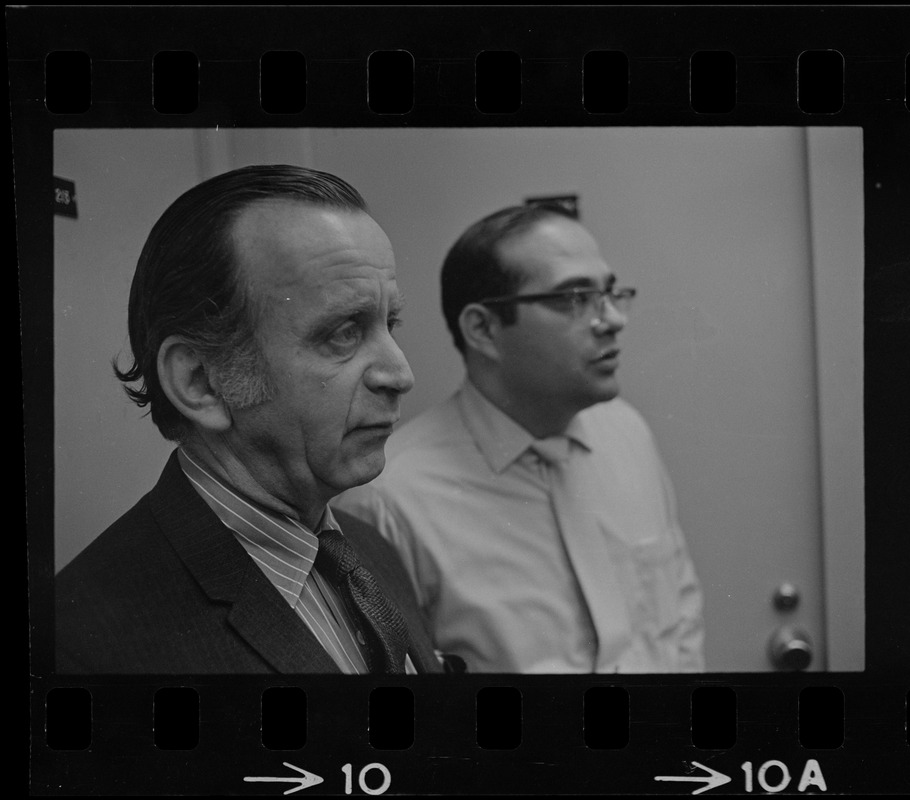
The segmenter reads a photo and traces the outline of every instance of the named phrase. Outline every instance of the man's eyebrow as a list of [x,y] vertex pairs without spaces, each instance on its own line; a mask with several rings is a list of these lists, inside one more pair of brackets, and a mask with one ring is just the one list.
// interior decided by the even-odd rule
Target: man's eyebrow
[[361,296],[357,297],[339,298],[327,301],[321,310],[320,317],[330,317],[345,316],[360,313],[371,310],[376,307],[376,301],[372,298]]
[[[600,282],[592,278],[580,276],[566,279],[555,285],[550,291],[566,291],[574,289],[600,289]],[[611,274],[606,280],[604,288],[611,289],[616,283],[616,276]]]
[[389,311],[394,314],[400,314],[403,310],[405,306],[405,299],[403,294],[397,294],[389,300]]
[[330,329],[335,325],[348,318],[371,312],[376,306],[375,301],[362,296],[360,297],[351,297],[330,299],[320,308],[316,314],[308,320],[306,327],[311,333],[320,334]]
[[[326,302],[319,312],[318,316],[313,319],[310,327],[315,330],[320,330],[332,327],[336,323],[347,318],[364,314],[370,314],[376,312],[379,307],[376,298],[361,296],[335,298]],[[390,298],[388,309],[390,313],[395,315],[400,314],[403,306],[403,297]]]

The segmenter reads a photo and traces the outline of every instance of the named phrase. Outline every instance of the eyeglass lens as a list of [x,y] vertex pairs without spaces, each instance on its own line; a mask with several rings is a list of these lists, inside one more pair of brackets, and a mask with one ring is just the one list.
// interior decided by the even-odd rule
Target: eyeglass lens
[[611,289],[603,292],[595,291],[577,294],[575,308],[578,312],[587,313],[596,313],[601,314],[606,312],[608,304],[612,305],[614,309],[624,314],[629,310],[634,293],[626,289],[615,290]]

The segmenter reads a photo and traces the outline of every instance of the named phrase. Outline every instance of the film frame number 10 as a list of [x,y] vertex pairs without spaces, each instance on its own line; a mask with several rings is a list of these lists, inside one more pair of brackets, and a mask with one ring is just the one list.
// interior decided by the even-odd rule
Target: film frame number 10
[[[380,795],[386,792],[391,784],[391,775],[387,767],[377,761],[366,765],[357,772],[357,782],[361,790],[368,795]],[[347,796],[353,793],[353,765],[346,762],[341,769],[345,777],[345,784],[344,791]],[[382,776],[382,782],[376,787],[370,787],[367,783],[367,776],[373,771],[378,771]]]

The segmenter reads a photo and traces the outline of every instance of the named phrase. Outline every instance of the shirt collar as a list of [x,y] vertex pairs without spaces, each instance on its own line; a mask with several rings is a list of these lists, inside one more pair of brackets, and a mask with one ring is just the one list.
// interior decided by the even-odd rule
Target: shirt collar
[[313,564],[318,547],[318,534],[328,529],[341,530],[330,509],[327,505],[314,532],[299,521],[270,509],[243,496],[216,476],[213,470],[197,455],[191,456],[182,448],[178,448],[178,458],[185,474],[202,497],[226,527],[241,534],[256,545],[290,562],[301,572],[300,581],[305,581]]
[[584,449],[590,451],[594,449],[593,443],[597,439],[591,436],[588,424],[586,424],[587,415],[584,410],[574,416],[567,427],[565,434],[570,440]]
[[[497,474],[502,472],[525,452],[535,441],[534,437],[525,429],[492,403],[466,377],[459,394],[461,411],[464,422],[489,466]],[[569,423],[564,435],[589,451],[591,438],[579,413]]]

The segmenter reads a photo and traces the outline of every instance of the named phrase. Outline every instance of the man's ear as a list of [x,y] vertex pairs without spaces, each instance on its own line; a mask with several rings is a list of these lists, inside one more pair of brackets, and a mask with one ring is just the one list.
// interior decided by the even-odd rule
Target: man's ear
[[487,307],[477,303],[471,303],[464,307],[459,316],[459,326],[467,348],[478,352],[493,360],[499,360],[499,353],[497,333],[501,327],[501,321],[497,315]]
[[157,368],[160,383],[169,400],[180,413],[196,426],[212,433],[223,433],[231,427],[232,421],[230,411],[211,384],[204,364],[193,347],[179,336],[169,336],[161,345],[158,352]]

